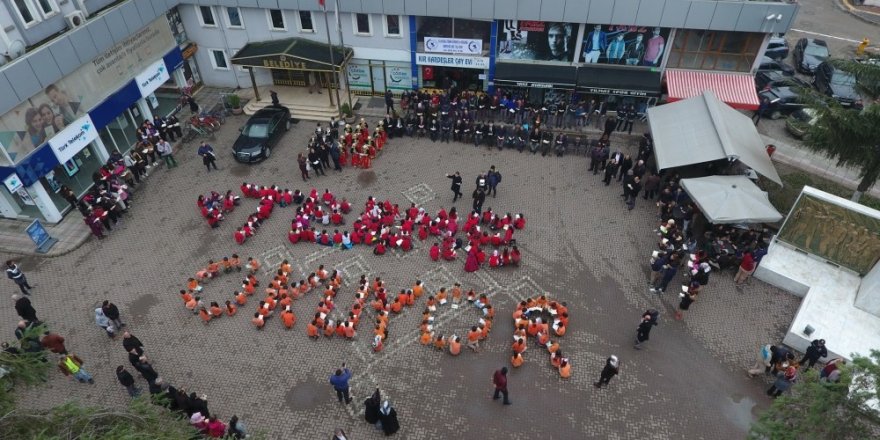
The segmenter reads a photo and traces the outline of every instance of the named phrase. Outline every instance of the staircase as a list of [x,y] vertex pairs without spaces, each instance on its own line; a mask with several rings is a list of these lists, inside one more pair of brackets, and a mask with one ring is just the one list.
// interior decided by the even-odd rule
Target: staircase
[[[292,118],[301,120],[318,121],[322,122],[330,120],[331,117],[340,118],[335,106],[331,106],[327,97],[327,92],[325,89],[322,94],[290,93],[292,88],[285,88],[288,90],[282,90],[278,88],[279,101],[281,105],[290,109]],[[251,115],[261,109],[271,105],[271,100],[267,91],[265,94],[261,93],[261,101],[251,100],[244,106],[244,114]],[[347,96],[340,92],[340,97],[343,102],[347,102]],[[358,97],[353,95],[352,98],[352,106],[356,105]]]

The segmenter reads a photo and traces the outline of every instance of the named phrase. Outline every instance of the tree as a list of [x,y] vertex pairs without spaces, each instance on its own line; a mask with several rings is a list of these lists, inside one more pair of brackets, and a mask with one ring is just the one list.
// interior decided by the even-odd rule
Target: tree
[[805,90],[802,95],[809,106],[817,112],[817,122],[808,128],[804,144],[810,149],[837,161],[837,165],[858,168],[861,180],[851,199],[857,203],[862,194],[870,188],[880,177],[880,104],[874,103],[880,96],[880,64],[847,60],[832,60],[831,62],[836,68],[852,74],[856,80],[856,88],[866,100],[864,109],[859,112],[843,107],[835,100],[829,97],[823,96],[812,90]]
[[841,367],[840,381],[836,383],[820,381],[816,370],[812,370],[800,376],[800,381],[795,383],[788,393],[776,399],[771,406],[752,427],[749,439],[795,440],[850,440],[876,438],[880,430],[880,414],[877,409],[880,383],[880,351],[873,350],[869,358],[856,356],[851,363]]

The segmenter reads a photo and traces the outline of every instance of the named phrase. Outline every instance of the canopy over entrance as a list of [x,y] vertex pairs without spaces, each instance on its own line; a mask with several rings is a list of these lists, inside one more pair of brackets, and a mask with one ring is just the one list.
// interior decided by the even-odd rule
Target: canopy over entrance
[[706,90],[711,90],[724,102],[737,109],[750,110],[757,110],[760,103],[756,94],[754,75],[726,72],[713,72],[671,69],[667,69],[666,78],[669,98],[670,102],[686,99],[699,95]]
[[706,90],[702,94],[689,99],[648,109],[648,121],[655,145],[655,154],[658,170],[725,159],[730,160],[738,160],[758,173],[780,185],[782,182],[767,152],[763,141],[750,118],[720,101],[713,92]]
[[289,38],[287,39],[248,43],[230,59],[233,64],[245,66],[275,69],[301,70],[325,72],[339,72],[353,56],[353,50],[349,48],[341,48],[333,45],[333,63],[330,59],[330,45],[299,38]]
[[783,217],[770,202],[767,193],[758,188],[747,176],[708,176],[703,178],[683,179],[680,182],[683,188],[697,205],[707,219],[713,224],[738,223],[770,223],[780,221]]

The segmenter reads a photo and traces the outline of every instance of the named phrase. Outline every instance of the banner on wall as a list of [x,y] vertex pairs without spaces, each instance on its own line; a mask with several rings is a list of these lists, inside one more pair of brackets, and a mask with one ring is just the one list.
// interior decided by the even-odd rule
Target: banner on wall
[[371,90],[372,86],[369,65],[349,63],[347,66],[347,78],[350,87],[354,88]]
[[393,66],[395,65],[385,65],[386,80],[385,83],[387,88],[399,90],[407,90],[412,88],[412,74],[411,67],[408,65]]
[[450,67],[455,67],[485,70],[489,68],[489,57],[478,57],[454,55],[440,55],[416,53],[416,65],[424,65]]
[[150,95],[170,78],[169,72],[167,70],[164,60],[160,58],[136,77],[136,82],[142,96],[146,97],[146,96]]
[[0,140],[11,137],[11,141],[2,144],[13,159],[26,155],[71,124],[105,98],[154,64],[176,45],[167,20],[163,15],[63,78],[46,88],[0,117]]
[[584,33],[581,63],[591,63],[621,65],[625,66],[658,67],[662,64],[662,58],[668,41],[670,30],[666,28],[619,25],[608,25],[588,24]]
[[49,144],[59,162],[63,164],[68,162],[79,152],[99,136],[94,124],[88,114],[86,114],[69,125],[51,139],[49,140]]
[[442,37],[424,37],[424,47],[426,52],[434,52],[460,54],[479,55],[482,53],[482,40],[478,39],[444,38]]
[[513,60],[542,60],[570,62],[574,59],[575,42],[577,31],[577,25],[569,23],[516,20],[502,20],[498,27],[498,47],[497,58]]

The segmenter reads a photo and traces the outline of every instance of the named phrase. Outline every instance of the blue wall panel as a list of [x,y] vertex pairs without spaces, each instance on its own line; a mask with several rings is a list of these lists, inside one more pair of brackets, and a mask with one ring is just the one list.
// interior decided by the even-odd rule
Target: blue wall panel
[[29,186],[37,182],[39,178],[51,171],[60,164],[48,143],[39,148],[19,163],[16,167],[16,172],[24,185]]
[[84,63],[89,62],[97,56],[98,51],[88,29],[82,28],[68,34],[69,39],[79,59]]
[[80,65],[90,61],[90,59],[80,59],[69,38],[65,37],[59,39],[53,44],[49,46],[49,50],[56,62],[56,64],[60,70],[62,75],[66,75],[77,69]]
[[3,114],[14,108],[18,103],[17,95],[9,81],[8,81],[4,72],[0,72],[0,96],[7,97],[6,99],[0,99],[0,114]]
[[141,17],[136,4],[132,2],[124,4],[118,8],[129,31],[129,33],[137,30],[143,27],[147,23]]
[[62,77],[61,71],[58,67],[52,54],[47,48],[41,48],[38,50],[30,53],[26,60],[30,64],[38,79],[41,85],[45,87],[53,83]]
[[10,83],[14,85],[14,90],[19,102],[23,101],[38,93],[42,88],[35,73],[26,59],[22,59],[17,62],[13,63],[5,67],[5,74]]
[[99,130],[111,123],[119,114],[141,98],[140,92],[136,82],[132,80],[89,112],[90,115],[97,129]]
[[111,34],[108,26],[106,17],[101,17],[97,19],[87,27],[88,32],[90,33],[98,54],[101,54],[111,47],[114,43],[113,37]]

